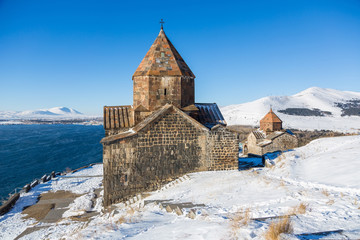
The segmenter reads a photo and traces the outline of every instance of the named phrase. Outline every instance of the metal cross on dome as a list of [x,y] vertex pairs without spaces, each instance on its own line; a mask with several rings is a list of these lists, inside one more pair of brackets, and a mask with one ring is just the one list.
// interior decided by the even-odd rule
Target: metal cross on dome
[[163,29],[163,24],[165,23],[162,18],[160,22],[161,26],[161,29]]

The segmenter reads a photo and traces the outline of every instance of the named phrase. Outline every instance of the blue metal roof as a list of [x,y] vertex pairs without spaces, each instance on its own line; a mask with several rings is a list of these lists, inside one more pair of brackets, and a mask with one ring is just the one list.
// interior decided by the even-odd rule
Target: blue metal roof
[[226,126],[227,125],[225,120],[221,112],[216,103],[197,103],[193,104],[199,109],[198,121],[205,126],[211,129],[214,126],[218,124]]

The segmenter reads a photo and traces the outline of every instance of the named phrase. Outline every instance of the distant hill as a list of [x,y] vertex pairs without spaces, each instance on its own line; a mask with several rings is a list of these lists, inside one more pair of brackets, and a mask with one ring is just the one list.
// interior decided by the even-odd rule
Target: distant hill
[[291,96],[272,96],[259,99],[252,102],[222,107],[221,110],[229,126],[230,125],[245,125],[258,126],[260,120],[269,110],[271,105],[274,112],[283,120],[283,124],[285,128],[293,128],[307,130],[328,130],[352,132],[360,131],[360,92],[342,91],[317,87],[313,87]]
[[31,110],[16,112],[6,111],[8,112],[1,112],[0,110],[0,119],[5,120],[26,119],[32,119],[30,120],[39,119],[50,119],[48,120],[55,119],[79,119],[90,118],[93,116],[88,116],[72,108],[64,107],[53,107],[55,108],[45,109]]

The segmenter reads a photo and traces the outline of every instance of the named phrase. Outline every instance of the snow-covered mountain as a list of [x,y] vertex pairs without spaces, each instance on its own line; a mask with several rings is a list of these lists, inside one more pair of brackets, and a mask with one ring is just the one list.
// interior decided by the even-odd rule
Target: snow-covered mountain
[[9,111],[5,112],[0,112],[0,119],[6,119],[4,120],[15,119],[67,119],[84,118],[89,117],[74,109],[66,107],[53,107],[55,108],[46,109],[30,110],[18,112],[13,112]]
[[247,125],[258,126],[260,120],[269,110],[271,106],[273,110],[283,121],[284,128],[292,128],[313,130],[318,129],[353,132],[360,131],[360,92],[342,91],[317,87],[313,87],[291,96],[274,96],[266,97],[250,102],[241,104],[222,107],[221,110],[226,120],[229,125]]

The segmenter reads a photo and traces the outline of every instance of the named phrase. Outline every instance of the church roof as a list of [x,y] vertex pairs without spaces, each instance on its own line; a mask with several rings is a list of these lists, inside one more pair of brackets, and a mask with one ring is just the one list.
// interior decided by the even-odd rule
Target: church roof
[[131,127],[133,126],[132,115],[133,108],[129,105],[125,105],[127,106],[105,106],[104,109],[104,126],[105,130],[113,129],[117,129]]
[[216,103],[194,103],[195,107],[199,109],[198,121],[202,124],[210,129],[216,125],[220,124],[221,125],[226,126],[227,124],[224,118],[221,113],[221,112]]
[[256,139],[264,139],[266,137],[264,133],[263,132],[258,130],[256,130],[252,131],[252,132]]
[[261,122],[265,122],[278,123],[282,123],[282,121],[272,110],[271,108],[270,111],[259,121]]
[[167,37],[162,28],[159,34],[152,45],[140,64],[132,77],[141,76],[182,76],[195,77],[193,73],[170,41]]

